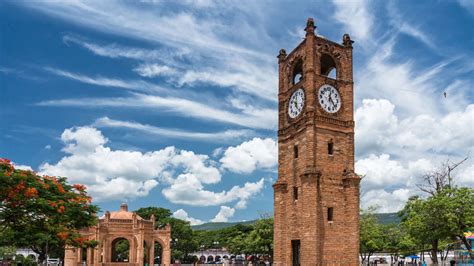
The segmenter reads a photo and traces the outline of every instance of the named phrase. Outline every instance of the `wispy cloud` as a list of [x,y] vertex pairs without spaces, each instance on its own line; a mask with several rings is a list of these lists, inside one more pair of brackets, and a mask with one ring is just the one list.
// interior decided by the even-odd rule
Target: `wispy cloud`
[[115,43],[109,44],[100,44],[87,39],[81,36],[71,35],[63,35],[63,42],[67,44],[73,43],[85,48],[94,54],[99,56],[117,59],[123,58],[126,59],[130,59],[147,62],[154,62],[158,61],[174,67],[182,66],[183,65],[177,61],[182,58],[182,57],[191,53],[191,50],[185,47],[159,47],[153,49],[149,49],[120,45]]
[[367,1],[353,1],[337,0],[333,0],[333,3],[336,7],[336,11],[334,15],[335,19],[342,24],[343,24],[347,31],[347,32],[351,34],[355,40],[365,42],[370,41],[372,37],[373,23],[374,25],[372,12],[370,12],[370,3]]
[[250,112],[239,113],[232,111],[222,109],[217,106],[215,108],[199,102],[180,98],[155,96],[139,94],[134,94],[134,97],[98,98],[82,98],[66,99],[43,101],[36,104],[40,106],[54,106],[97,107],[123,107],[146,108],[157,109],[170,112],[185,117],[191,117],[200,118],[206,120],[216,121],[238,125],[246,127],[261,129],[275,129],[277,122],[277,114],[275,109],[255,109]]
[[238,141],[253,135],[256,133],[251,130],[227,130],[219,132],[211,132],[209,133],[192,131],[188,131],[177,129],[164,128],[135,122],[116,120],[106,117],[102,117],[95,121],[92,126],[102,128],[106,127],[117,128],[123,128],[137,130],[147,134],[177,139],[185,139],[216,142],[221,142]]
[[173,75],[177,73],[177,70],[173,68],[169,67],[165,65],[161,65],[154,63],[152,64],[141,64],[137,67],[133,69],[133,70],[141,76],[150,78],[160,76],[166,76]]
[[391,24],[394,28],[400,32],[408,35],[420,41],[429,47],[435,49],[436,47],[430,37],[416,26],[409,22],[407,18],[403,17],[400,11],[395,5],[394,2],[388,2],[387,8],[389,15],[391,19]]
[[133,71],[143,77],[151,78],[161,76],[170,77],[167,80],[171,85],[181,87],[186,85],[193,86],[208,84],[215,86],[231,88],[237,91],[256,96],[269,101],[275,102],[277,98],[276,95],[276,68],[271,64],[267,64],[263,63],[259,60],[250,59],[245,57],[237,57],[231,54],[212,59],[215,55],[211,54],[190,54],[189,49],[161,48],[154,50],[123,46],[115,44],[101,45],[88,41],[86,41],[82,38],[67,35],[62,38],[67,43],[75,43],[84,47],[97,55],[113,58],[127,58],[142,61],[139,65],[133,68]]
[[77,81],[88,84],[100,86],[109,87],[119,88],[138,91],[145,92],[169,92],[169,90],[155,84],[150,83],[145,81],[137,80],[126,80],[111,78],[102,77],[100,76],[96,77],[92,77],[63,70],[55,68],[49,67],[45,67],[44,69],[49,72],[56,75]]

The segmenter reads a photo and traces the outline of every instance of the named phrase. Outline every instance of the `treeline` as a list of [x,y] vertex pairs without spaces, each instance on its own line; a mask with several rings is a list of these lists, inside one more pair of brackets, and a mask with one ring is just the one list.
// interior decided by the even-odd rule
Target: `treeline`
[[474,255],[471,244],[468,240],[465,233],[474,231],[474,188],[454,186],[452,172],[468,158],[456,163],[451,163],[447,161],[436,170],[428,172],[423,175],[423,183],[417,186],[425,197],[414,196],[409,199],[404,207],[399,213],[401,220],[400,224],[381,225],[374,214],[375,207],[362,212],[360,223],[360,243],[361,259],[368,262],[372,254],[376,252],[386,252],[391,254],[392,258],[396,260],[398,256],[417,253],[426,251],[434,263],[438,263],[438,254],[444,261],[449,250],[462,245],[469,251],[470,259],[474,261]]

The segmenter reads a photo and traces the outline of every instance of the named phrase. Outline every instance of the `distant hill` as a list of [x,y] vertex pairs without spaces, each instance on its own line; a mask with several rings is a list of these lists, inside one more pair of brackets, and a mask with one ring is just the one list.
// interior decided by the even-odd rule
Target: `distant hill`
[[376,216],[378,219],[379,223],[384,224],[389,224],[393,223],[397,224],[401,222],[401,220],[397,213],[377,213]]
[[215,222],[203,223],[205,224],[191,226],[193,230],[205,230],[210,231],[217,230],[233,226],[239,224],[248,225],[252,224],[256,222],[256,220],[250,220],[252,221],[236,222],[221,222],[213,223]]
[[[211,223],[213,222],[206,223],[199,225],[192,226],[193,231],[194,230],[203,230],[210,231],[217,230],[233,226],[238,224],[249,225],[255,223],[256,220],[250,220],[252,221],[238,222],[227,222]],[[376,215],[378,219],[381,224],[400,223],[400,218],[399,218],[397,213],[378,213]]]

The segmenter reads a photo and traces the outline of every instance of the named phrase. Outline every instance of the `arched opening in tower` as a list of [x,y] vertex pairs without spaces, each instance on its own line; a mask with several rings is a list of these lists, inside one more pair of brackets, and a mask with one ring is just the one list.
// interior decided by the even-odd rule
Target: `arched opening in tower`
[[336,64],[332,57],[330,55],[326,54],[322,54],[321,58],[320,59],[320,64],[321,72],[320,74],[328,77],[333,79],[337,79],[337,71]]
[[297,84],[299,82],[303,79],[303,63],[301,59],[297,61],[293,70],[292,80],[293,84]]

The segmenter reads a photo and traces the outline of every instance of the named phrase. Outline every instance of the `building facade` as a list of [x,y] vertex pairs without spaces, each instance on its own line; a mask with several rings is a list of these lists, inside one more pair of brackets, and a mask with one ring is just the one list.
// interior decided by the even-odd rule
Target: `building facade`
[[[83,265],[84,261],[87,265],[107,266],[112,265],[141,266],[147,264],[153,266],[158,259],[161,266],[169,266],[171,262],[171,250],[170,246],[171,234],[171,229],[169,225],[162,229],[155,230],[155,218],[153,215],[149,221],[142,218],[135,213],[128,211],[127,203],[120,206],[120,211],[112,212],[107,211],[104,216],[100,218],[97,226],[91,227],[85,230],[80,231],[81,235],[88,240],[94,240],[98,241],[98,245],[94,248],[81,249],[81,248],[66,247],[64,266],[74,266]],[[161,245],[162,254],[155,254],[155,245]],[[123,253],[124,245],[128,247],[128,252]],[[118,252],[121,248],[122,253]]]
[[360,178],[354,172],[354,135],[352,41],[347,33],[343,35],[342,45],[315,34],[315,23],[311,18],[307,21],[305,38],[289,55],[282,49],[278,55],[279,71],[279,116],[278,139],[279,152],[278,179],[274,186],[274,262],[276,266],[323,265],[359,265],[359,188]]

